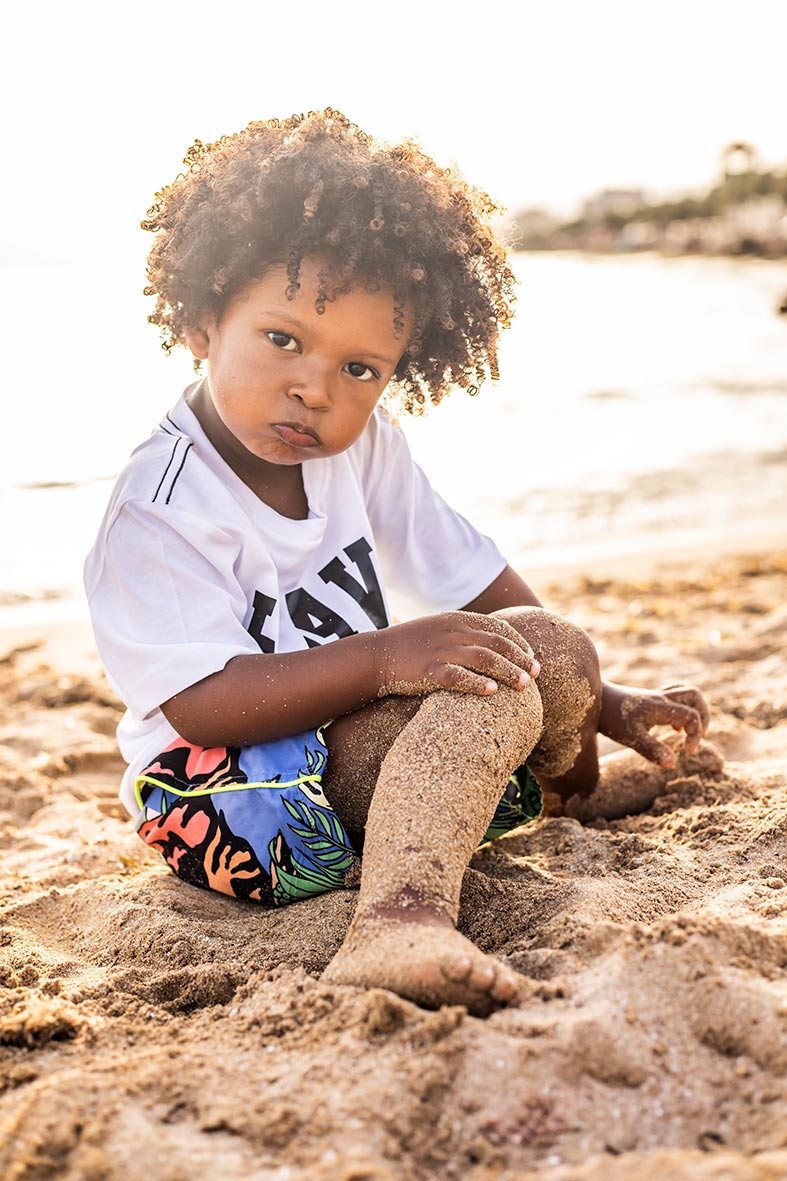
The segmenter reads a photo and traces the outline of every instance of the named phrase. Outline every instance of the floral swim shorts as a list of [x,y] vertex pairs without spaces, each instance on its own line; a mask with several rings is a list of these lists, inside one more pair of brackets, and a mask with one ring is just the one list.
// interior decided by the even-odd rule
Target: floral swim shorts
[[[322,791],[321,782],[329,756],[321,728],[281,740],[249,747],[200,748],[178,738],[136,778],[135,789],[140,812],[136,830],[145,843],[159,852],[176,876],[192,884],[274,907],[345,886],[349,871],[360,862],[341,821]],[[483,840],[492,840],[541,815],[542,801],[540,788],[525,765],[512,775]]]

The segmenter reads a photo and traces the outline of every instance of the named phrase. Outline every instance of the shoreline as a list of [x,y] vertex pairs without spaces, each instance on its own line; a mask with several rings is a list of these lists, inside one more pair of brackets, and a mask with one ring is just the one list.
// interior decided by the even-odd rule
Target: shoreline
[[653,247],[603,248],[599,247],[585,248],[575,245],[540,247],[534,246],[514,247],[512,251],[514,256],[540,255],[559,255],[603,259],[636,257],[640,258],[708,260],[720,260],[745,263],[779,264],[783,267],[787,266],[787,253],[773,254],[746,252],[662,250]]

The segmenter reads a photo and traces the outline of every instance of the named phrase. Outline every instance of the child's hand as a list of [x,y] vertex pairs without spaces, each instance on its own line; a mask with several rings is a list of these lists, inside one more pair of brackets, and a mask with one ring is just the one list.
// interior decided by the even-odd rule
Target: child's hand
[[379,674],[379,695],[417,695],[431,692],[439,688],[481,695],[494,694],[499,683],[522,689],[541,671],[531,648],[518,632],[504,620],[475,612],[459,611],[430,616],[393,626],[376,633],[380,643]]
[[653,726],[670,725],[674,730],[685,732],[685,749],[687,754],[696,754],[709,722],[709,708],[701,692],[694,687],[682,685],[669,686],[659,691],[633,689],[605,682],[602,689],[602,708],[598,726],[599,732],[619,743],[633,749],[650,761],[666,768],[674,768],[676,760],[673,750],[648,733]]

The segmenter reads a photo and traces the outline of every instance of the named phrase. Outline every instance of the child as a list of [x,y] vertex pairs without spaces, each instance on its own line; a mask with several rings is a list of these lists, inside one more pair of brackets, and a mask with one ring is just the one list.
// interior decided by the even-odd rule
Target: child
[[[147,286],[167,348],[184,343],[206,370],[132,457],[116,486],[85,572],[96,639],[111,682],[127,705],[118,740],[129,765],[120,791],[141,836],[187,882],[274,906],[343,886],[364,849],[358,906],[344,944],[324,975],[334,982],[387,987],[422,1004],[462,1003],[479,1015],[517,998],[519,977],[455,931],[462,874],[476,845],[540,814],[542,788],[565,798],[592,790],[599,779],[596,738],[599,731],[668,767],[675,755],[647,732],[662,723],[686,732],[686,750],[696,750],[708,717],[699,692],[681,687],[654,693],[601,684],[595,651],[583,631],[546,611],[492,543],[443,502],[410,459],[404,437],[378,405],[390,382],[408,411],[497,374],[496,344],[511,315],[513,277],[490,223],[494,203],[407,143],[383,147],[331,109],[251,126],[210,146],[195,142],[176,181],[158,194],[143,226],[153,234]],[[432,613],[392,625],[386,594],[389,585],[420,595]]]

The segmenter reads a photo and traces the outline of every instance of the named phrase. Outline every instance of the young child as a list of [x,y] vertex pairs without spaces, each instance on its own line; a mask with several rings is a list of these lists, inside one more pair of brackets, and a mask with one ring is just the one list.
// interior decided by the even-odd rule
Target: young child
[[[668,768],[675,754],[648,732],[657,723],[685,731],[686,750],[696,750],[708,717],[699,692],[683,686],[655,693],[601,683],[595,649],[581,629],[546,611],[492,543],[440,499],[409,455],[404,437],[378,404],[390,383],[408,411],[497,374],[496,341],[512,315],[513,277],[489,221],[498,210],[487,196],[438,166],[411,143],[382,146],[331,109],[252,125],[209,146],[195,141],[176,180],[158,194],[143,226],[154,235],[147,275],[166,349],[185,344],[204,370],[121,473],[85,570],[96,641],[110,681],[128,707],[118,735],[128,767],[120,793],[143,838],[183,880],[271,907],[344,886],[364,850],[358,904],[346,940],[324,975],[334,982],[387,987],[422,1004],[461,1003],[480,1014],[517,999],[519,977],[455,930],[463,871],[477,845],[540,814],[542,788],[567,798],[598,783],[597,733],[603,733]],[[421,596],[429,614],[393,625],[386,588]]]

